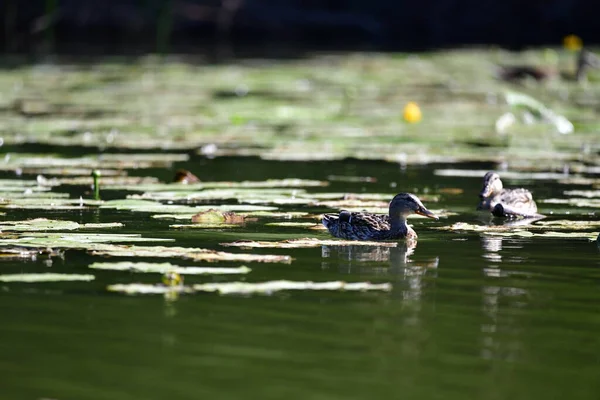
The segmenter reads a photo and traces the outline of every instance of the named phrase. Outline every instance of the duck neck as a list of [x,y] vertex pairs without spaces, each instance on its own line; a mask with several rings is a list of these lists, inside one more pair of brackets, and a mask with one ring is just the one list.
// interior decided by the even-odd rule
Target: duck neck
[[406,218],[402,215],[396,215],[394,216],[390,215],[390,230],[394,232],[402,232],[404,233],[408,231],[408,227],[406,222]]

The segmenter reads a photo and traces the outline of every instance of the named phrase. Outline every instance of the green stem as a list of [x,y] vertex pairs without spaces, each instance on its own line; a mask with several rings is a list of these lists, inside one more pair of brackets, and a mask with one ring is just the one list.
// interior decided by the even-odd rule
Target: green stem
[[94,198],[96,200],[100,200],[100,195],[99,178],[101,174],[99,170],[93,170],[91,174],[93,178]]

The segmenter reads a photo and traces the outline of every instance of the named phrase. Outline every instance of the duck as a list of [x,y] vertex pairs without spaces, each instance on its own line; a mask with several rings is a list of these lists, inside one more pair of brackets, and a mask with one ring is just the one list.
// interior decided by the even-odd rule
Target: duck
[[523,188],[505,189],[499,175],[492,171],[485,173],[483,181],[483,187],[479,195],[480,201],[477,207],[478,210],[489,210],[494,216],[501,217],[536,217],[540,216],[537,212],[537,206],[530,191]]
[[385,215],[357,212],[352,212],[345,210],[341,210],[338,215],[330,214],[324,215],[322,219],[323,224],[333,236],[344,239],[365,241],[376,240],[411,239],[417,239],[417,234],[406,222],[407,217],[413,213],[425,216],[434,219],[439,219],[437,216],[426,208],[418,197],[410,193],[399,193],[393,198],[389,204],[389,214]]
[[183,169],[178,169],[175,174],[174,179],[173,177],[173,182],[177,183],[186,184],[192,184],[201,182],[199,178],[191,172],[187,170]]
[[584,81],[590,68],[600,68],[600,58],[593,53],[585,49],[581,49],[577,57],[575,74],[569,73],[564,71],[562,72],[549,68],[526,65],[516,65],[498,66],[497,75],[499,79],[511,82],[517,82],[527,78],[531,78],[538,82],[542,82],[555,75],[559,75],[564,79],[568,81],[574,81],[579,82]]

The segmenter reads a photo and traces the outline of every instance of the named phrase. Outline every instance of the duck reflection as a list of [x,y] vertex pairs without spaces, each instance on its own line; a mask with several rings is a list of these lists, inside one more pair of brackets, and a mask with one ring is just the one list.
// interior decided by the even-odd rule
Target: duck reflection
[[[502,249],[502,242],[503,238],[499,237],[492,237],[483,235],[481,238],[481,244],[484,251],[482,256],[492,262],[498,263],[502,262],[502,257],[499,253]],[[488,273],[493,274],[493,272],[497,267],[493,265],[490,265],[484,270],[487,276]]]
[[436,269],[439,264],[439,257],[435,257],[417,261],[410,258],[415,252],[417,242],[409,240],[375,246],[352,245],[348,246],[336,246],[326,245],[322,246],[322,269],[328,269],[336,266],[340,273],[350,274],[395,276],[397,281],[401,281],[408,285],[408,289],[402,291],[402,298],[419,298],[423,285],[422,278],[426,275],[436,277]]

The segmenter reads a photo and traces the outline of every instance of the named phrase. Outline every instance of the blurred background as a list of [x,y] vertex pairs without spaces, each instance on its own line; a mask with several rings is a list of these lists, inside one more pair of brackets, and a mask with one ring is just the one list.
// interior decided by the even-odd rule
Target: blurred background
[[213,53],[222,57],[223,46],[231,46],[233,52],[275,56],[295,55],[304,50],[356,50],[363,49],[384,51],[417,50],[463,45],[494,44],[511,48],[556,43],[567,34],[576,33],[590,44],[600,40],[597,17],[600,4],[592,0],[532,0],[528,1],[434,0],[413,1],[399,0],[344,1],[256,0],[131,0],[109,1],[57,0],[4,0],[0,6],[0,49],[4,52],[113,53],[166,52]]

